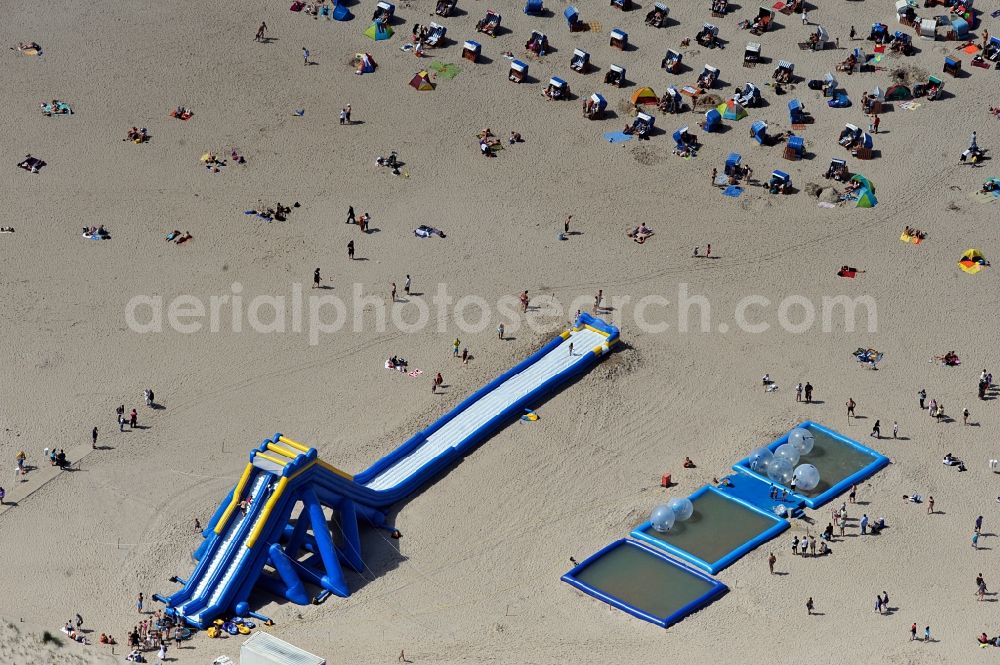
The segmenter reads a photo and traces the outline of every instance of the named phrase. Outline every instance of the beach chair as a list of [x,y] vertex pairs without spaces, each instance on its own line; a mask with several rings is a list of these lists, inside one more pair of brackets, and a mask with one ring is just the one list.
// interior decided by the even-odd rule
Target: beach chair
[[438,48],[443,45],[447,29],[443,26],[433,22],[429,24],[429,30],[428,35],[424,42],[427,47],[434,48]]
[[500,25],[501,21],[501,15],[492,10],[487,10],[485,17],[478,22],[476,28],[477,32],[483,33],[495,38],[497,29]]
[[631,126],[634,133],[641,139],[648,139],[649,134],[653,128],[655,123],[655,117],[643,112],[638,112]]
[[667,22],[669,14],[669,8],[664,4],[660,2],[656,2],[651,10],[647,14],[645,18],[645,24],[655,28],[662,28]]
[[610,7],[624,11],[628,11],[632,8],[632,4],[631,0],[610,0]]
[[762,120],[758,120],[753,122],[750,128],[750,135],[752,139],[762,146],[769,144],[771,140],[767,133],[768,124]]
[[743,61],[743,67],[752,68],[760,61],[762,47],[760,43],[753,42],[749,42],[745,49]]
[[722,127],[721,119],[722,121],[721,115],[717,109],[711,109],[706,112],[704,121],[701,125],[702,129],[707,133],[717,131]]
[[729,4],[728,0],[711,0],[711,15],[714,17],[725,17],[729,9]]
[[958,77],[961,73],[962,69],[962,62],[958,59],[946,56],[944,59],[943,73],[949,74],[954,77]]
[[615,28],[610,33],[610,46],[621,50],[625,50],[628,44],[628,33],[619,28]]
[[1000,61],[1000,37],[995,36],[991,36],[988,45],[984,52],[985,59],[994,62]]
[[548,44],[547,35],[538,31],[532,31],[531,35],[525,45],[526,50],[533,52],[540,56],[544,56],[548,49]]
[[938,77],[931,75],[933,76],[929,76],[928,81],[925,87],[925,93],[928,101],[934,101],[940,99],[944,86],[944,81]]
[[590,54],[587,52],[580,49],[574,49],[571,59],[570,65],[571,69],[580,73],[586,73],[589,71],[590,63]]
[[515,60],[511,62],[508,79],[511,81],[517,83],[521,83],[526,79],[528,71],[528,65],[520,60]]
[[770,8],[759,6],[757,16],[751,25],[751,33],[759,36],[760,35],[769,30],[774,18],[774,11]]
[[603,119],[607,106],[607,101],[600,93],[594,93],[584,102],[584,116],[592,120]]
[[948,30],[947,39],[954,40],[965,41],[969,39],[969,34],[970,26],[969,21],[962,17],[953,15],[950,19],[950,29]]
[[713,66],[706,64],[703,69],[697,80],[698,87],[706,90],[713,88],[719,79],[720,70]]
[[786,194],[791,193],[792,183],[790,175],[788,173],[778,170],[774,170],[771,175],[768,182],[768,189],[771,194],[783,193]]
[[658,104],[658,108],[666,113],[675,114],[681,112],[684,106],[683,98],[676,87],[670,86],[666,90],[660,99]]
[[672,137],[675,142],[675,149],[679,152],[695,148],[698,146],[697,137],[689,133],[689,126],[683,126],[675,131],[672,136]]
[[742,88],[736,88],[733,98],[738,104],[744,107],[752,107],[760,105],[761,97],[759,89],[748,81]]
[[462,57],[475,63],[481,53],[481,45],[477,42],[470,40],[466,40],[463,45]]
[[574,6],[570,6],[565,9],[563,13],[570,32],[574,32],[584,30],[589,27],[580,20],[578,11]]
[[604,82],[615,87],[623,87],[626,83],[626,69],[622,66],[616,64],[612,64],[605,76]]
[[569,93],[569,88],[566,81],[558,77],[552,77],[549,82],[545,90],[545,96],[554,100],[563,100],[568,99]]
[[377,4],[372,19],[373,21],[380,17],[384,18],[387,20],[393,18],[395,10],[395,5],[384,0],[380,0]]
[[849,148],[857,141],[860,139],[863,132],[859,127],[853,124],[847,123],[838,138],[838,142],[842,147]]
[[541,15],[544,10],[542,0],[527,0],[524,9],[524,13],[528,15],[537,16]]
[[933,41],[937,39],[937,21],[932,18],[930,19],[920,19],[917,24],[918,34],[921,38]]
[[730,153],[727,157],[724,166],[724,173],[727,175],[737,175],[738,170],[740,169],[741,161],[741,155],[737,153]]
[[824,177],[828,179],[832,179],[843,182],[848,181],[852,174],[849,171],[846,164],[846,160],[834,158],[832,159]]
[[788,102],[789,121],[792,126],[803,125],[808,121],[801,102],[797,99],[794,99]]
[[709,23],[704,23],[701,30],[696,35],[696,39],[697,43],[706,48],[715,48],[717,44],[717,39],[719,30],[717,26]]
[[804,155],[804,138],[797,136],[793,136],[788,139],[783,152],[783,158],[787,160],[794,161],[801,159]]
[[791,61],[780,60],[772,74],[772,79],[784,82],[793,82],[794,65]]
[[457,0],[438,0],[436,7],[435,13],[440,16],[445,17],[450,17],[457,4]]
[[878,44],[883,44],[888,38],[888,25],[878,22],[873,24],[868,37],[868,41],[872,41]]
[[672,74],[677,74],[680,70],[683,57],[679,52],[669,48],[661,62],[661,68]]
[[838,81],[829,71],[823,78],[822,88],[824,97],[832,97],[835,93],[838,87]]

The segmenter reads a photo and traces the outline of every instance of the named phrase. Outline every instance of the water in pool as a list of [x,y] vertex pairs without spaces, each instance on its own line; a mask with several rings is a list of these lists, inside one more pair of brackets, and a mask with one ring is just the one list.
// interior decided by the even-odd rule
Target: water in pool
[[622,544],[588,565],[574,576],[579,581],[598,589],[656,617],[666,618],[681,608],[713,591],[714,587],[711,583],[682,569],[639,547]]
[[706,492],[693,500],[694,510],[691,518],[685,522],[676,522],[669,533],[661,533],[650,527],[645,530],[646,534],[680,548],[710,564],[714,563],[748,541],[774,526],[776,522],[714,492]]
[[815,428],[809,428],[815,439],[815,444],[810,454],[802,456],[799,463],[810,463],[817,467],[820,473],[820,483],[816,488],[810,491],[797,490],[802,496],[815,497],[825,492],[838,482],[875,462],[872,456],[838,440]]

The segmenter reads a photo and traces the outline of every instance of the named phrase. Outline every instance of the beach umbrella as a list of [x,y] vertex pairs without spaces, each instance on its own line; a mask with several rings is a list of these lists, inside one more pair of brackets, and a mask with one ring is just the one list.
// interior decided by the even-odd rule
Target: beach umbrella
[[747,117],[747,113],[743,106],[731,98],[730,100],[718,106],[717,109],[722,115],[723,119],[728,120],[738,120]]

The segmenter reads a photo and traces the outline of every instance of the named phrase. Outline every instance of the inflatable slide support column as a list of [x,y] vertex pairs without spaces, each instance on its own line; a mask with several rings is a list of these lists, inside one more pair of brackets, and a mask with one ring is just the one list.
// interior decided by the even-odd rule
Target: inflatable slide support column
[[301,579],[288,556],[278,543],[274,543],[269,548],[270,562],[279,574],[285,586],[283,594],[288,600],[300,605],[309,604],[310,598]]
[[326,571],[326,575],[322,579],[322,586],[339,595],[347,597],[349,592],[329,529],[322,505],[312,489],[306,488],[303,493],[303,497],[308,513],[313,534],[315,538],[319,555]]
[[343,557],[345,561],[355,572],[362,573],[364,569],[364,564],[361,555],[361,547],[357,513],[354,502],[345,498],[339,504],[341,518],[340,523],[344,537]]
[[303,543],[306,536],[309,523],[307,516],[304,511],[300,515],[287,541],[285,550],[292,559],[297,559],[297,554],[302,548]]

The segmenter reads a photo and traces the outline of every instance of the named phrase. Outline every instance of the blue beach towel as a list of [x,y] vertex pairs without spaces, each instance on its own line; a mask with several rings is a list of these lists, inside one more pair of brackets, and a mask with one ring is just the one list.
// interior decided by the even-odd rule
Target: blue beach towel
[[722,193],[726,196],[733,197],[737,197],[741,195],[744,189],[736,185],[730,185],[724,189]]
[[623,132],[605,132],[604,135],[604,139],[609,142],[613,144],[618,143],[622,143],[631,140],[633,137],[633,135],[626,134]]

